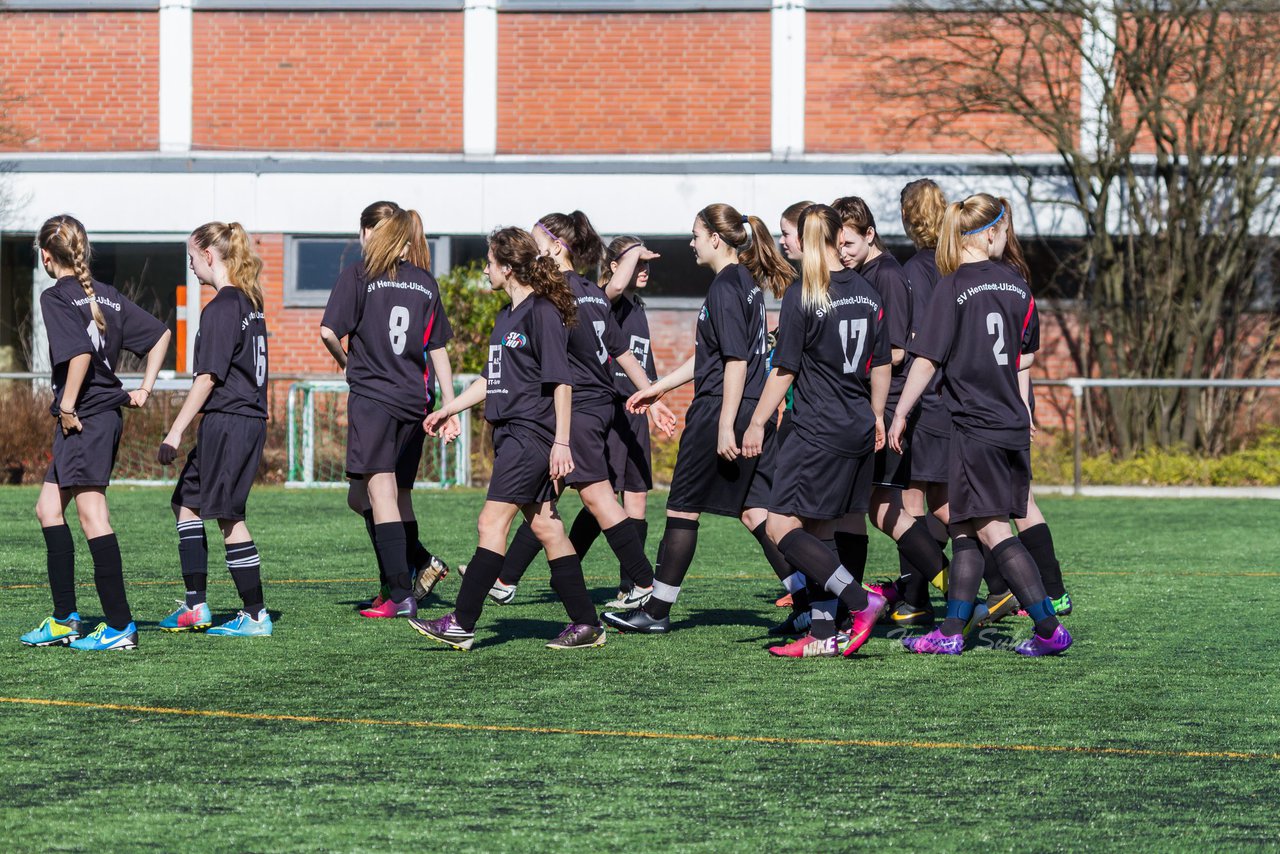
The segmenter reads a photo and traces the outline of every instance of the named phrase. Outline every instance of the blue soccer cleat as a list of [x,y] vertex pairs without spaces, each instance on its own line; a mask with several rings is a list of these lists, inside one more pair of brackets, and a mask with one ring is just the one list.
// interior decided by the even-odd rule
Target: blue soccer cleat
[[212,623],[211,611],[207,603],[199,603],[194,608],[190,608],[183,602],[179,602],[179,608],[159,622],[158,627],[166,632],[174,632],[195,631],[210,627]]
[[208,630],[207,634],[213,636],[244,637],[262,637],[271,636],[273,632],[273,625],[268,612],[264,607],[259,618],[255,619],[243,611],[239,611],[236,617],[225,623]]
[[130,622],[123,630],[112,629],[104,623],[100,623],[94,631],[88,635],[70,643],[70,649],[90,651],[131,650],[137,648],[137,631],[135,623]]
[[66,645],[80,638],[83,632],[82,624],[78,612],[73,612],[63,620],[58,620],[51,616],[46,618],[38,627],[24,634],[20,638],[21,643],[28,646],[39,647],[61,645]]

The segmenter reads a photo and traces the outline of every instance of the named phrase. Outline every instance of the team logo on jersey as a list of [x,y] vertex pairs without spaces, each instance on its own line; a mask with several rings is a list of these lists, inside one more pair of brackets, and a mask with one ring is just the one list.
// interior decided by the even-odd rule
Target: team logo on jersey
[[517,332],[509,332],[505,337],[503,341],[503,345],[510,348],[520,348],[525,347],[528,343],[528,339],[525,334]]
[[642,369],[647,369],[650,349],[650,339],[632,335],[630,342],[630,349]]
[[708,311],[706,305],[704,304],[701,309],[699,315],[699,321],[705,321],[708,317]]

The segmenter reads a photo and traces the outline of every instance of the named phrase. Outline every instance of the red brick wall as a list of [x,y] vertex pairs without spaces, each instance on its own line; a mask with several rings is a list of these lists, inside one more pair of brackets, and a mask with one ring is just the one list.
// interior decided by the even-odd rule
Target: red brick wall
[[193,143],[195,148],[306,150],[461,151],[462,141],[462,14],[450,12],[201,12],[194,18],[194,58]]
[[13,126],[20,140],[0,139],[0,149],[54,152],[102,150],[127,151],[154,149],[158,144],[159,51],[158,44],[158,16],[151,12],[62,13],[0,12],[0,82],[7,90],[2,94],[22,100],[6,106],[5,124]]
[[737,12],[732,14],[688,13],[580,14],[504,14],[499,17],[498,146],[499,153],[767,152],[770,147],[770,14]]
[[[902,26],[894,13],[838,12],[810,12],[806,14],[807,42],[806,87],[806,151],[818,153],[895,152],[982,153],[984,140],[1011,150],[1032,153],[1054,151],[1047,139],[1035,133],[1015,118],[992,114],[970,114],[941,133],[922,125],[909,130],[905,126],[920,109],[909,100],[886,98],[881,89],[896,78],[892,60],[905,57],[907,45],[892,41],[892,34]],[[929,49],[945,56],[946,47],[939,45]],[[913,50],[926,49],[914,44]]]

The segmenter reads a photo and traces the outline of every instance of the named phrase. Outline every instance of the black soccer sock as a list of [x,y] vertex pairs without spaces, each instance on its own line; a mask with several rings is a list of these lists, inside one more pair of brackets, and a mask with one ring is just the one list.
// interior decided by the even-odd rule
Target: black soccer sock
[[543,551],[543,547],[528,522],[524,520],[518,528],[509,546],[505,556],[500,578],[503,583],[509,585],[518,584],[538,554]]
[[406,543],[406,557],[411,573],[424,566],[431,560],[432,554],[420,540],[420,530],[417,519],[403,521]]
[[128,604],[123,581],[122,560],[116,535],[114,533],[88,540],[88,545],[93,558],[95,583],[103,611],[105,621],[110,628],[121,631],[132,622],[132,615]]
[[475,625],[483,609],[485,597],[501,573],[504,562],[504,555],[484,548],[478,547],[467,566],[467,572],[463,575],[455,606],[454,615],[459,626],[467,631],[474,631]]
[[243,611],[256,620],[261,618],[261,612],[264,607],[264,596],[261,582],[260,565],[260,555],[253,540],[226,545],[226,563],[242,601]]
[[789,563],[766,533],[766,522],[762,522],[756,527],[750,531],[759,544],[766,558],[779,580],[785,582],[786,578],[791,575],[793,571]]
[[990,551],[984,547],[982,551],[984,560],[983,578],[986,584],[988,596],[1003,596],[1008,593],[1010,588],[1000,571]]
[[[1059,623],[1050,606],[1046,610],[1044,604],[1047,596],[1035,561],[1017,536],[998,544],[991,553],[1001,573],[1019,600],[1033,617],[1035,621],[1035,633],[1044,639],[1051,636]],[[1038,610],[1032,612],[1033,607]]]
[[[631,519],[631,524],[635,527],[642,550],[646,547],[648,528],[647,520],[641,519]],[[632,590],[634,585],[620,563],[619,568],[619,589],[628,592]]]
[[390,600],[399,603],[410,597],[413,584],[406,556],[406,544],[404,523],[398,521],[374,524],[375,546],[385,570],[388,584],[390,588]]
[[1056,599],[1064,595],[1065,591],[1060,563],[1057,558],[1052,536],[1047,523],[1041,523],[1020,531],[1019,538],[1037,565],[1046,594],[1051,598]]
[[599,618],[586,587],[580,561],[576,554],[571,554],[550,561],[551,586],[561,600],[572,624],[600,625]]
[[620,566],[636,587],[644,588],[651,587],[654,581],[653,568],[644,552],[643,543],[633,522],[628,518],[602,533],[619,561]]
[[53,603],[53,618],[60,620],[64,620],[77,610],[74,576],[74,544],[69,526],[64,524],[42,528],[47,550],[47,571]]
[[361,513],[364,520],[370,543],[373,546],[379,573],[379,583],[382,588],[388,588],[389,584],[382,554],[378,551],[374,517],[372,509],[367,509]]
[[666,618],[679,595],[681,585],[687,573],[696,550],[699,521],[669,516],[658,553],[658,562],[655,569],[654,592],[643,608],[648,615],[656,619]]
[[779,542],[779,549],[791,565],[819,584],[824,590],[846,604],[851,611],[861,611],[868,606],[867,592],[855,580],[850,570],[846,567],[815,537],[802,529],[794,529]]
[[206,601],[208,569],[208,546],[204,523],[201,518],[176,522],[176,526],[179,540],[178,547],[181,571],[185,587],[185,603],[187,608],[192,608]]
[[899,567],[900,575],[896,583],[899,594],[903,602],[912,607],[925,607],[929,604],[928,582],[903,551],[899,550]]
[[852,575],[855,580],[861,585],[865,572],[869,542],[867,534],[855,534],[847,532],[837,531],[834,535],[839,561]]
[[953,555],[947,601],[947,615],[940,628],[944,635],[953,636],[962,633],[972,613],[983,575],[983,565],[982,550],[977,539],[969,536],[952,537]]
[[601,528],[593,513],[584,506],[575,517],[568,534],[570,542],[580,560],[584,559],[601,532]]
[[[940,573],[947,565],[947,558],[930,532],[927,523],[922,519],[917,519],[897,542],[899,553],[904,556],[922,577],[926,585]],[[913,600],[913,604],[919,604],[927,601],[927,587],[923,597],[918,600]]]

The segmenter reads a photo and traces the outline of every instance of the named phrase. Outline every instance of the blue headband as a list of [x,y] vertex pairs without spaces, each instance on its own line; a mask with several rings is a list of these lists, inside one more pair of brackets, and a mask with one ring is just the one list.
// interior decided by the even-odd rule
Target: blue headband
[[1000,213],[989,223],[973,230],[963,232],[962,234],[966,236],[979,233],[994,226],[1001,221],[1005,213],[1005,209],[1002,205],[1001,208]]

